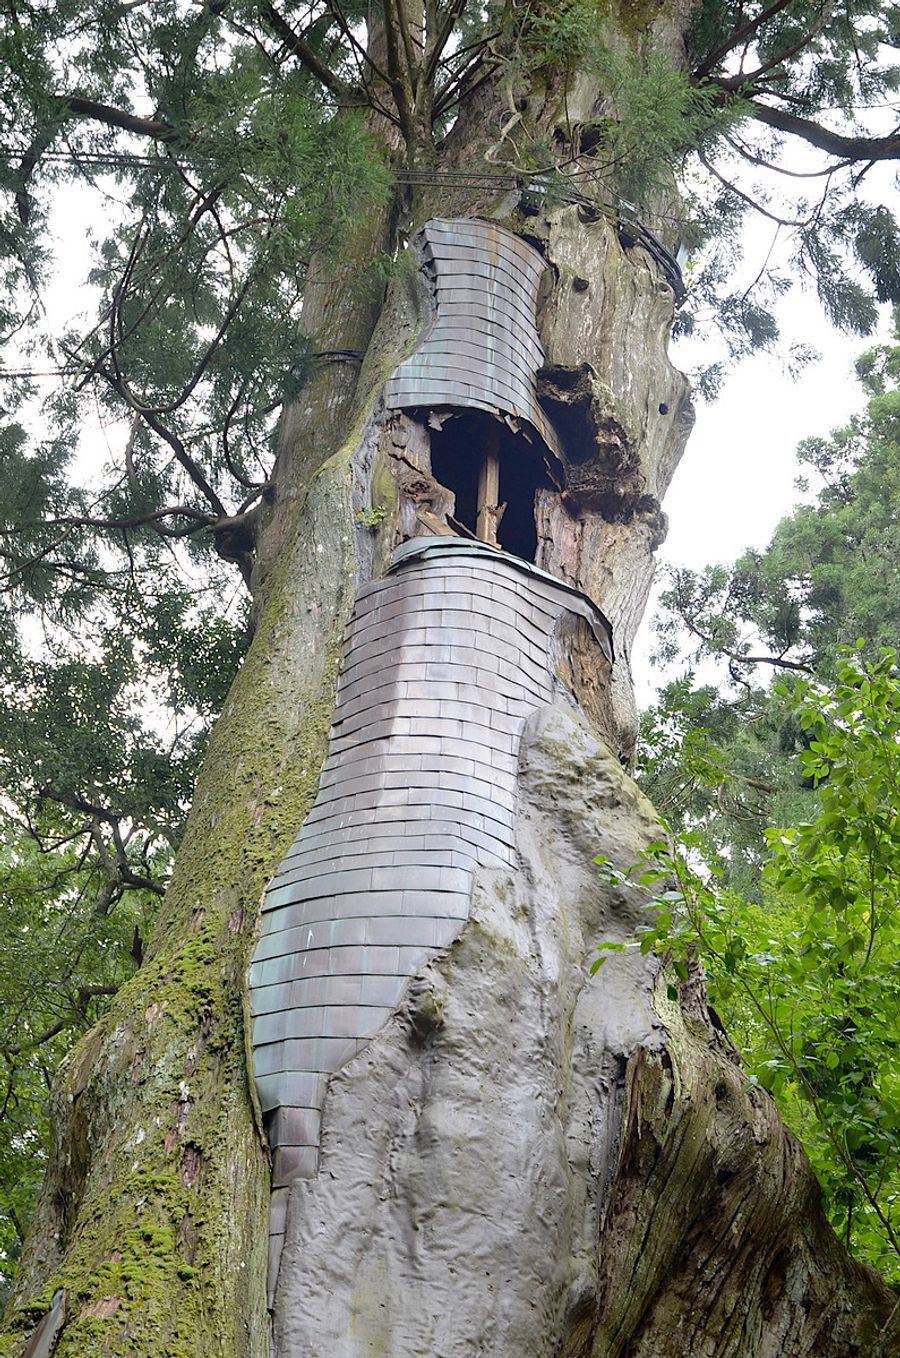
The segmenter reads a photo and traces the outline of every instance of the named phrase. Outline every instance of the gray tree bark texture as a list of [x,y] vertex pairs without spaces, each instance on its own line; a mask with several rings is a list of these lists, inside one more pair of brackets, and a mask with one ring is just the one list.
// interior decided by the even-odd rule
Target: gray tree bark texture
[[[383,572],[404,524],[447,516],[448,494],[431,473],[421,424],[388,419],[380,398],[387,378],[416,344],[425,316],[416,273],[399,273],[382,305],[341,273],[376,257],[392,243],[388,215],[360,223],[342,264],[315,264],[303,320],[317,347],[365,350],[361,374],[345,364],[319,368],[283,421],[271,509],[256,546],[254,641],[214,733],[163,914],[143,967],[64,1065],[54,1090],[55,1143],[0,1355],[21,1355],[60,1287],[67,1293],[58,1357],[265,1358],[333,1358],[887,1358],[897,1347],[893,1296],[873,1272],[851,1261],[827,1225],[808,1164],[765,1093],[747,1087],[733,1051],[709,1019],[699,978],[671,1002],[654,960],[619,954],[592,980],[587,972],[599,941],[627,937],[639,917],[640,900],[599,880],[591,859],[600,853],[624,871],[659,832],[653,811],[623,768],[637,733],[628,657],[665,527],[660,505],[693,419],[687,383],[666,357],[674,296],[645,251],[624,247],[608,220],[583,221],[576,206],[523,217],[516,202],[484,191],[416,200],[414,227],[433,216],[488,215],[543,249],[553,281],[538,318],[547,361],[538,387],[548,412],[583,448],[568,494],[537,499],[538,564],[589,595],[611,619],[618,656],[611,685],[597,670],[583,633],[573,627],[559,670],[573,696],[531,716],[520,743],[516,869],[481,870],[461,936],[422,970],[379,1035],[331,1080],[324,1106],[319,1174],[292,1189],[284,1251],[291,1277],[270,1317],[265,1296],[270,1166],[246,1051],[245,981],[263,892],[314,799],[333,708],[341,639],[359,586]],[[504,98],[488,84],[464,107],[442,154],[445,169],[476,161],[509,113]],[[546,133],[588,118],[598,93],[581,80],[563,96],[543,91]],[[658,37],[676,49],[681,14],[660,21]]]

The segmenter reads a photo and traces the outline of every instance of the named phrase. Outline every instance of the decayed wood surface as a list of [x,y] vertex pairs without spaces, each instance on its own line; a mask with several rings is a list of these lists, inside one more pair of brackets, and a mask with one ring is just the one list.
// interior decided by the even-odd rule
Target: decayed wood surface
[[483,459],[479,474],[477,498],[476,538],[493,546],[498,546],[497,532],[502,514],[500,503],[500,474],[499,437],[495,431],[489,430],[486,434],[483,452]]
[[687,1354],[715,1358],[890,1358],[900,1350],[900,1319],[895,1298],[874,1270],[851,1260],[824,1217],[820,1190],[800,1145],[784,1126],[769,1095],[751,1085],[704,1009],[702,985],[687,986],[682,1010],[665,999],[660,982],[655,1001],[670,1034],[666,1049],[654,1053],[640,1047],[629,1060],[621,1141],[601,1237],[600,1306],[585,1322],[584,1347],[565,1350],[607,1358],[681,1358]]

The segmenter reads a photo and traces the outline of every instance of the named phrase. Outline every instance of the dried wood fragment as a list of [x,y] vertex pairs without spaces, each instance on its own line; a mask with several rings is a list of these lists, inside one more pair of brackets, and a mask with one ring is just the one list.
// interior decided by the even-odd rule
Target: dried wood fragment
[[476,538],[493,546],[498,546],[498,530],[504,507],[499,505],[500,467],[498,432],[492,429],[489,433],[486,442],[484,456],[480,469],[477,499]]

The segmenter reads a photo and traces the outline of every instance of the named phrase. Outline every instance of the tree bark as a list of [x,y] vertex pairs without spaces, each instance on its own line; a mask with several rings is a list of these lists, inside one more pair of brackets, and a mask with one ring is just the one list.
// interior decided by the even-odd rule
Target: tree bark
[[[329,1082],[318,1176],[295,1189],[285,1250],[294,1278],[275,1303],[276,1353],[316,1358],[592,1355],[596,1358],[798,1358],[888,1354],[892,1295],[871,1272],[850,1261],[826,1225],[806,1160],[763,1093],[746,1089],[731,1051],[711,1026],[698,985],[672,1005],[650,959],[609,962],[596,981],[586,971],[598,942],[628,935],[641,902],[598,882],[590,861],[599,852],[625,870],[658,832],[653,812],[622,768],[634,746],[636,719],[628,656],[652,579],[654,550],[666,532],[661,502],[693,420],[688,385],[666,357],[674,294],[646,249],[623,245],[612,222],[569,205],[535,213],[503,189],[420,189],[401,225],[410,230],[431,217],[487,216],[543,251],[551,281],[539,318],[546,361],[537,388],[569,457],[565,491],[538,491],[536,563],[592,598],[611,620],[617,656],[610,681],[579,624],[560,640],[559,676],[578,702],[549,705],[521,733],[515,871],[477,874],[468,921],[456,942],[421,969],[385,1028]],[[0,1354],[18,1354],[62,1287],[67,1307],[55,1354],[140,1354],[142,1358],[260,1358],[271,1350],[265,1275],[270,1166],[248,1061],[246,978],[262,894],[313,801],[327,744],[344,631],[360,586],[385,572],[395,542],[432,521],[446,532],[451,498],[429,468],[426,424],[384,411],[384,382],[417,344],[427,320],[427,297],[415,268],[397,274],[383,299],[366,287],[371,262],[396,245],[401,211],[362,222],[342,257],[315,261],[303,321],[317,348],[362,351],[364,362],[319,367],[285,418],[254,578],[254,640],[211,739],[173,881],[144,966],[63,1066],[54,1093],[55,1143]],[[438,168],[493,164],[510,105],[494,79],[469,98],[439,154]],[[538,130],[565,140],[597,110],[598,91],[583,79],[549,81],[529,94]],[[675,51],[682,17],[674,8],[656,32]]]

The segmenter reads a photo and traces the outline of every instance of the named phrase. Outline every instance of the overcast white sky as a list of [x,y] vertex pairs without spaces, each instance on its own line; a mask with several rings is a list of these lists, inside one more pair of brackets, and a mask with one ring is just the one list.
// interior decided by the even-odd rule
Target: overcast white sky
[[[698,403],[696,426],[664,503],[670,525],[668,538],[658,554],[655,594],[663,585],[666,564],[703,568],[706,564],[730,562],[747,547],[765,547],[778,521],[802,498],[793,485],[798,472],[794,454],[800,440],[811,435],[827,435],[864,406],[865,397],[852,369],[855,358],[871,344],[889,337],[889,318],[886,308],[879,336],[866,340],[841,335],[828,327],[814,298],[799,294],[787,305],[791,322],[805,328],[797,333],[815,336],[822,357],[796,378],[789,377],[772,358],[762,355],[744,361],[727,380],[714,404]],[[662,672],[648,661],[653,647],[651,625],[655,607],[652,598],[632,653],[639,706],[647,706],[664,678]]]

